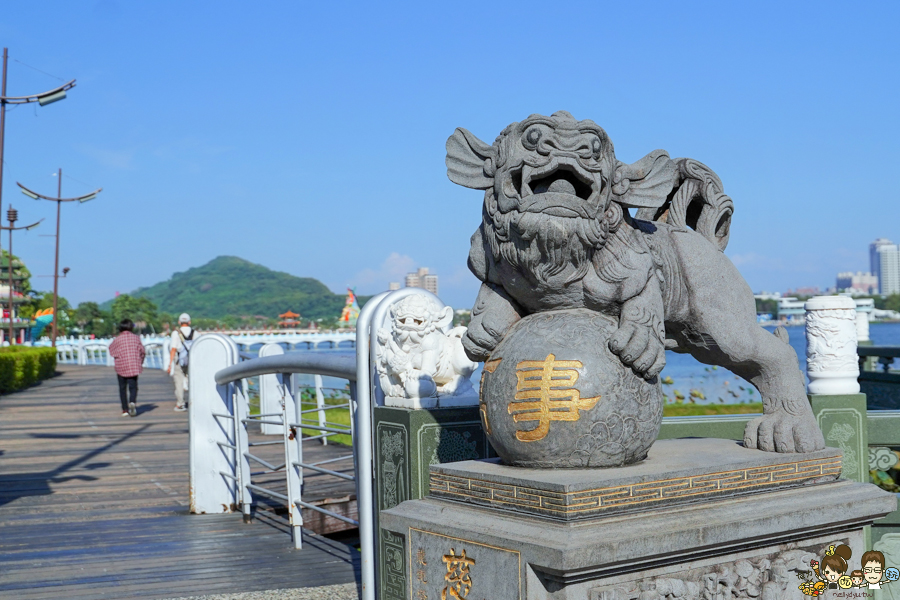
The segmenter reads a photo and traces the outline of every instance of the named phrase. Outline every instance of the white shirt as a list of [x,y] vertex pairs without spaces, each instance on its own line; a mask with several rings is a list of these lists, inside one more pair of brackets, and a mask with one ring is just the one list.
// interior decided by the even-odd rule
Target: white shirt
[[[182,336],[187,337],[193,331],[191,328],[187,328],[189,332],[185,334],[182,330],[182,328],[178,328],[172,332],[171,337],[171,347],[177,351],[181,350],[182,344]],[[196,331],[194,331],[195,337],[196,339]]]

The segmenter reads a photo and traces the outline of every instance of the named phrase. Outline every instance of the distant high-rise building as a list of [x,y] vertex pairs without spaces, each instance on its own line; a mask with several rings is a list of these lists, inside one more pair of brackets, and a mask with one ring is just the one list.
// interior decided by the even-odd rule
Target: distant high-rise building
[[427,274],[422,277],[422,283],[424,288],[428,291],[438,296],[438,276],[433,274]]
[[877,275],[879,269],[878,254],[878,250],[880,247],[894,245],[893,242],[885,238],[879,238],[870,244],[870,272]]
[[877,276],[871,273],[855,272],[842,272],[837,274],[836,281],[836,289],[855,294],[872,294],[877,293],[878,287],[878,280]]
[[405,278],[404,287],[422,287],[420,284],[420,279],[418,273],[408,273]]
[[415,287],[425,289],[436,295],[438,294],[438,276],[434,274],[429,274],[429,268],[420,268],[415,272],[408,273],[405,278],[405,287]]
[[877,257],[879,269],[878,273],[879,285],[879,292],[884,295],[895,294],[900,293],[900,248],[895,244],[880,245],[877,249]]
[[879,280],[878,290],[880,290],[881,267],[880,254],[879,250],[884,247],[895,246],[891,241],[885,238],[879,238],[870,244],[870,272],[876,276]]
[[400,283],[398,282],[390,282],[389,285],[389,291],[393,291],[401,289],[400,288]]
[[788,289],[784,296],[815,296],[820,294],[822,292],[818,286],[808,286],[806,287],[799,287],[792,290]]

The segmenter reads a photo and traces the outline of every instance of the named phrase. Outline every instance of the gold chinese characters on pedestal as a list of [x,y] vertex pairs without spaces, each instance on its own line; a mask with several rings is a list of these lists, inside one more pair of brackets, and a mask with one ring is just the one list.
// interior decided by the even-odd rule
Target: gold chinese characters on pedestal
[[465,600],[472,586],[472,581],[470,568],[475,565],[475,560],[466,556],[466,551],[463,549],[459,555],[455,555],[455,551],[452,547],[449,554],[443,556],[442,559],[445,564],[447,572],[444,576],[445,584],[441,594],[441,600]]

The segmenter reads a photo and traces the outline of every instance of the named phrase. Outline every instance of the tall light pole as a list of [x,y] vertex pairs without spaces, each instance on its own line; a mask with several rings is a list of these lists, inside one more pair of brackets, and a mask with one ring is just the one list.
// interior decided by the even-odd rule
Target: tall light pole
[[[8,277],[9,289],[9,324],[8,328],[9,344],[11,347],[15,338],[14,332],[13,311],[13,256],[12,251],[13,247],[12,240],[12,232],[16,230],[29,230],[38,226],[44,220],[42,219],[30,225],[21,227],[14,227],[14,224],[17,220],[17,210],[10,206],[8,210],[7,216],[9,223],[9,227],[0,227],[0,229],[9,231]],[[55,320],[55,312],[54,314],[54,322]]]
[[37,102],[42,106],[64,99],[67,91],[75,86],[74,79],[54,89],[38,94],[14,97],[7,97],[7,73],[8,49],[4,47],[2,63],[2,83],[0,83],[0,210],[2,210],[2,193],[5,126],[6,104],[21,104]]
[[70,202],[77,201],[81,203],[94,199],[102,190],[102,187],[84,196],[69,198],[61,198],[61,191],[62,171],[60,167],[58,171],[58,194],[57,198],[48,197],[37,193],[27,188],[19,182],[16,183],[21,189],[22,193],[34,199],[42,199],[57,202],[57,207],[56,240],[53,299],[53,315],[51,341],[53,347],[55,348],[58,330],[58,282],[60,230],[61,203],[65,202]]

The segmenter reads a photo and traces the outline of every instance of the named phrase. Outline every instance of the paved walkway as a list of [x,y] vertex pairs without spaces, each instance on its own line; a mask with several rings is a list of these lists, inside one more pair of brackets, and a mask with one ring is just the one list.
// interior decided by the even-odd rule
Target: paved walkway
[[[61,366],[62,375],[19,393],[0,397],[0,599],[65,598],[71,600],[110,598],[173,598],[325,586],[320,597],[345,598],[353,586],[332,587],[358,581],[358,553],[349,546],[312,534],[305,536],[303,550],[295,550],[283,522],[274,515],[245,526],[239,514],[188,515],[188,413],[175,413],[170,377],[160,371],[148,370],[140,379],[138,418],[121,418],[114,372],[111,368]],[[271,597],[317,598],[316,590],[308,589]]]

